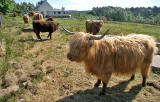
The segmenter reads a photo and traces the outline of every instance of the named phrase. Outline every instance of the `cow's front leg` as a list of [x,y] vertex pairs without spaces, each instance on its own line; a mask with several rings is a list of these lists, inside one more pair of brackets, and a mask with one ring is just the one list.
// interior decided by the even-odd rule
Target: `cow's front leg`
[[106,89],[106,82],[101,82],[103,83],[103,87],[101,92],[99,94],[100,96],[105,95]]
[[37,31],[36,34],[37,38],[41,40],[42,40],[40,36],[40,32]]
[[101,95],[105,95],[106,89],[106,85],[108,84],[109,80],[111,77],[112,74],[113,73],[109,72],[104,75],[102,75],[102,80],[101,78],[103,85],[102,91],[98,94],[101,96]]
[[101,81],[102,80],[98,79],[94,86],[96,88],[97,86],[98,88],[101,83]]

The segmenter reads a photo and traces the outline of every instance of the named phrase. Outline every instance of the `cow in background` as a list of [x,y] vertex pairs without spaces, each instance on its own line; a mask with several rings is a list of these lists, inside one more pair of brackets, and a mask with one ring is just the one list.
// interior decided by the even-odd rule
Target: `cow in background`
[[53,21],[55,20],[51,17],[50,17],[45,21]]
[[38,20],[33,20],[33,31],[35,32],[38,39],[42,40],[40,36],[40,32],[49,32],[47,39],[49,36],[51,40],[52,38],[52,33],[56,31],[57,30],[58,30],[59,23],[54,21],[50,21]]
[[24,23],[28,23],[29,21],[29,15],[25,14],[23,17]]
[[99,33],[100,30],[104,22],[102,21],[104,20],[86,20],[86,32],[91,34],[96,35],[98,33]]

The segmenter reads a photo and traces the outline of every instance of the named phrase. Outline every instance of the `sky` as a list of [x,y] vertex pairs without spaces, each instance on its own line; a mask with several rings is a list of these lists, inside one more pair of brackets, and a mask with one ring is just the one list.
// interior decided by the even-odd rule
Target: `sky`
[[[78,11],[85,10],[90,10],[94,7],[100,7],[109,6],[120,7],[124,8],[133,7],[151,7],[156,6],[160,7],[160,0],[47,0],[51,5],[54,9],[55,8],[61,9],[61,7],[65,7],[66,10],[80,10]],[[16,3],[27,2],[33,3],[34,5],[39,1],[41,0],[15,0]]]

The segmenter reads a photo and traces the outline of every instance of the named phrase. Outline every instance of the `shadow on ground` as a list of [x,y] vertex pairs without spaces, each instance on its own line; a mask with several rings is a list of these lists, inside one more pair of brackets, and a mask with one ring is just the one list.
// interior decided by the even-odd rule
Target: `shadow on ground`
[[160,68],[152,66],[151,71],[156,74],[160,75]]
[[132,87],[129,91],[126,92],[125,89],[126,87],[129,83],[129,81],[124,81],[120,83],[119,84],[109,88],[107,88],[106,93],[106,95],[104,96],[98,96],[98,93],[102,90],[99,88],[88,89],[83,91],[79,91],[76,93],[72,95],[65,97],[62,99],[55,101],[58,102],[132,102],[133,98],[134,100],[135,98],[141,89],[141,85],[137,85]]
[[29,41],[34,42],[43,42],[51,39],[44,39],[40,40],[30,39],[26,39],[24,40],[20,40],[18,41],[23,43],[26,42],[31,42]]
[[33,32],[33,29],[29,28],[28,29],[24,29],[21,31],[26,32]]

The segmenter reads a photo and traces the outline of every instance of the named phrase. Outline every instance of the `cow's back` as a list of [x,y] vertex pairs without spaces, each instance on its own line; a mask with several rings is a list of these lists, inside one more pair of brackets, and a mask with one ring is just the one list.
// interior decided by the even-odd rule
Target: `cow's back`
[[51,32],[51,33],[57,30],[57,22],[51,21],[35,20],[33,22],[33,28],[41,32]]
[[129,35],[128,37],[120,38],[120,37],[116,39],[116,38],[111,42],[115,42],[112,44],[113,50],[112,48],[114,57],[113,63],[114,61],[115,72],[117,72],[123,74],[133,73],[139,70],[139,68],[143,66],[146,63],[152,63],[153,55],[154,54],[155,42],[153,38],[149,36],[145,35]]

